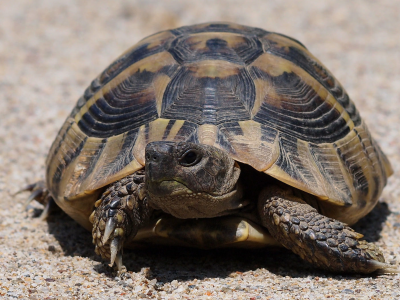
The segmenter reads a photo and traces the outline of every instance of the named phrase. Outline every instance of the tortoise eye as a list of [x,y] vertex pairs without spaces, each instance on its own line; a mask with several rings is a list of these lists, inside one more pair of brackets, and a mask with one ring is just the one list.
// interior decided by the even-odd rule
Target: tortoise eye
[[180,160],[179,158],[179,163],[183,166],[187,167],[192,166],[198,163],[201,159],[201,154],[197,151],[192,149],[187,151],[181,156]]

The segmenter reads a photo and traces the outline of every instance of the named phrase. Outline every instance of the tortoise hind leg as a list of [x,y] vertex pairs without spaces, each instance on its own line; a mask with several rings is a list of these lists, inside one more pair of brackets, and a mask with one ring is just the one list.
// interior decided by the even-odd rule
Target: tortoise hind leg
[[122,263],[122,251],[123,245],[133,239],[139,229],[147,223],[151,212],[145,195],[144,180],[145,179],[144,170],[140,170],[110,185],[95,204],[95,209],[89,219],[93,224],[92,234],[93,238],[93,243],[96,245],[95,252],[100,255],[105,259],[110,259],[110,267],[116,263],[119,273],[124,273],[126,270]]
[[47,188],[43,180],[38,182],[28,185],[13,195],[28,191],[32,193],[30,195],[27,199],[24,204],[24,209],[26,209],[29,204],[34,200],[35,200],[44,206],[44,209],[40,216],[40,220],[45,220],[49,216],[51,211],[57,207],[58,207],[54,201]]
[[338,272],[371,273],[375,271],[392,272],[396,272],[393,267],[386,263],[382,254],[378,247],[361,239],[363,235],[356,232],[345,224],[336,220],[327,217],[318,213],[317,210],[298,197],[295,196],[290,188],[285,189],[277,186],[273,186],[263,190],[260,195],[258,206],[263,225],[269,230],[270,234],[280,242],[285,247],[291,250],[305,260],[316,266]]

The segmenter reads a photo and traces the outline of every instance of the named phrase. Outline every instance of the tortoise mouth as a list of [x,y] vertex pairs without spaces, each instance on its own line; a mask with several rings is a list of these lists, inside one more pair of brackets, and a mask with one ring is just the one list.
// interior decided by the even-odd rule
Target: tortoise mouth
[[169,197],[173,196],[188,195],[193,193],[193,191],[188,188],[185,184],[179,181],[175,180],[163,180],[163,181],[147,183],[146,181],[146,189],[151,197],[162,197],[166,195]]
[[269,246],[281,246],[270,234],[266,228],[246,218],[239,216],[226,216],[207,219],[180,219],[164,213],[153,219],[150,224],[140,230],[134,239],[127,247],[132,248],[164,244],[164,245],[193,247],[203,249],[207,249],[231,247],[258,248]]
[[247,199],[243,199],[243,189],[240,185],[236,185],[234,190],[222,195],[215,195],[204,192],[193,192],[183,184],[177,181],[166,180],[158,184],[150,184],[150,186],[147,190],[149,204],[154,208],[180,219],[207,218],[213,218],[225,215],[230,215],[234,212],[246,206],[251,202]]

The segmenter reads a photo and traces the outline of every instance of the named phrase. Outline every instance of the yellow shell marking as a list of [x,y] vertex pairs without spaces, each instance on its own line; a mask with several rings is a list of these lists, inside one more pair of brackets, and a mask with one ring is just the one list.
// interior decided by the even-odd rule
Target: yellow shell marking
[[204,144],[214,146],[216,141],[218,132],[218,128],[214,125],[206,124],[199,126],[198,131],[198,137],[200,144]]
[[198,78],[202,78],[206,77],[211,78],[224,78],[230,76],[237,75],[240,69],[238,65],[228,62],[220,60],[205,60],[200,62],[202,64],[197,63],[187,64],[188,69],[192,71]]

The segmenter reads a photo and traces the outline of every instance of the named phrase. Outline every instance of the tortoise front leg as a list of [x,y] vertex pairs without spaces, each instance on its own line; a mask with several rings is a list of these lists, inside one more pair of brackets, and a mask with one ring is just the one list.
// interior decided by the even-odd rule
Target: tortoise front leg
[[316,266],[338,272],[370,273],[379,270],[385,272],[389,272],[396,271],[390,265],[385,263],[384,257],[378,247],[361,239],[363,235],[356,232],[344,223],[338,221],[327,217],[318,213],[317,210],[298,197],[293,194],[292,189],[274,186],[265,189],[261,192],[259,199],[258,207],[262,223],[269,231],[271,235],[285,247],[291,250],[305,260]]
[[92,234],[93,238],[93,243],[96,245],[95,252],[106,259],[110,259],[110,266],[116,263],[119,273],[124,273],[126,270],[122,263],[122,251],[123,245],[133,239],[141,227],[145,225],[149,218],[151,212],[145,194],[145,189],[144,185],[145,177],[144,170],[140,170],[122,179],[109,186],[100,199],[95,204],[96,208],[90,217],[90,220],[93,224]]

